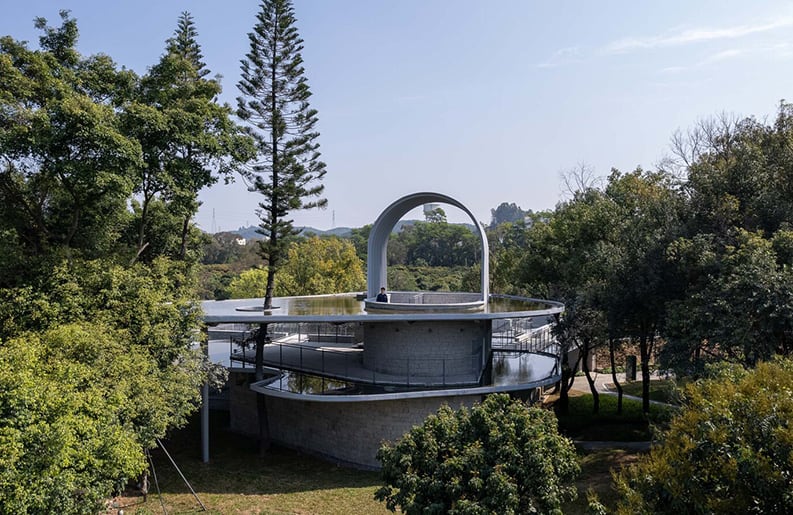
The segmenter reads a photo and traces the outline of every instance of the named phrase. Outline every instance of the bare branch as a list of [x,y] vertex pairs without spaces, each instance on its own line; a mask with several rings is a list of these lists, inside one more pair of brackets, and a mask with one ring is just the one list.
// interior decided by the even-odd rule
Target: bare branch
[[602,179],[596,176],[593,167],[585,162],[581,161],[576,165],[566,171],[560,172],[561,190],[562,196],[572,198],[577,194],[598,187]]

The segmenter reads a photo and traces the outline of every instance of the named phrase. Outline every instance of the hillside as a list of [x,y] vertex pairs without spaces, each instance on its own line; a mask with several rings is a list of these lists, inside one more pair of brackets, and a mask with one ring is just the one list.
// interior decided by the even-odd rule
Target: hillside
[[[350,237],[353,228],[347,227],[338,227],[327,230],[322,230],[311,227],[297,227],[300,231],[300,235],[305,236],[312,234],[319,236],[335,236],[345,238]],[[244,238],[251,240],[262,239],[262,235],[256,232],[257,226],[249,226],[239,228],[230,232],[237,234]],[[406,226],[415,224],[418,220],[401,220],[394,226],[394,232],[399,232]],[[461,224],[473,231],[474,226],[470,224]]]

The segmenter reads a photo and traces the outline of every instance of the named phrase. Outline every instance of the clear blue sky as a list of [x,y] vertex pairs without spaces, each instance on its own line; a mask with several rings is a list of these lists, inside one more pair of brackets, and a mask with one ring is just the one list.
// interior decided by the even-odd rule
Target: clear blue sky
[[[605,176],[613,166],[627,172],[638,165],[651,169],[669,150],[669,138],[676,129],[686,129],[700,119],[723,112],[760,118],[773,117],[780,99],[793,99],[793,3],[778,1],[553,2],[456,0],[295,0],[298,29],[306,44],[303,54],[314,107],[318,109],[321,151],[328,170],[325,181],[328,210],[293,213],[297,224],[326,229],[336,226],[360,226],[374,221],[383,207],[407,193],[436,190],[467,204],[480,221],[490,222],[490,210],[502,202],[514,202],[525,209],[550,209],[561,199],[560,173],[584,162]],[[208,68],[223,76],[223,100],[235,105],[239,67],[259,3],[252,1],[193,1],[1,0],[0,32],[38,45],[32,21],[37,15],[59,24],[58,9],[70,9],[80,28],[79,50],[84,54],[107,53],[118,63],[141,73],[157,61],[183,9],[193,13]],[[196,221],[206,230],[216,229],[229,230],[256,222],[257,196],[238,185],[219,185],[200,193],[203,204]],[[451,220],[464,220],[450,208]]]

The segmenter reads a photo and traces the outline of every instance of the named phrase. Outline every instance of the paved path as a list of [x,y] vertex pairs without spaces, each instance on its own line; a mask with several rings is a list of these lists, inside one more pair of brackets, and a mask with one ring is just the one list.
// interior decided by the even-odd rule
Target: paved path
[[[611,373],[602,373],[592,372],[591,374],[594,380],[597,392],[603,394],[616,396],[617,392],[613,385],[613,378]],[[571,389],[587,393],[591,392],[587,379],[583,374],[575,377],[573,385]],[[617,373],[616,376],[618,381],[622,384],[626,381],[625,373]],[[642,397],[625,394],[623,394],[623,398],[641,401]],[[662,377],[656,371],[651,374],[651,379],[661,379]],[[659,401],[649,400],[653,404],[668,405]],[[641,375],[637,374],[637,381],[641,381]]]
[[650,449],[652,442],[648,441],[635,441],[631,442],[613,441],[584,441],[576,440],[574,442],[575,446],[588,451],[594,450],[611,449],[619,449],[643,451],[647,451]]

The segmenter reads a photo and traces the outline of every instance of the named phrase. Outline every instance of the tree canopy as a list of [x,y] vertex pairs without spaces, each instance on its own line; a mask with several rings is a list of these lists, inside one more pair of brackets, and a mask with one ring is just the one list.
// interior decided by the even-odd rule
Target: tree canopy
[[558,434],[556,421],[551,412],[529,406],[504,394],[495,394],[469,409],[464,407],[455,411],[446,405],[407,433],[397,443],[384,445],[378,453],[384,484],[374,495],[392,511],[398,509],[407,514],[430,513],[499,513],[510,514],[559,512],[561,502],[575,497],[574,479],[580,471],[572,443]]
[[746,370],[737,365],[713,367],[706,378],[685,388],[683,407],[648,455],[615,477],[622,499],[619,513],[789,513],[793,508],[793,487],[790,481],[793,464],[793,429],[789,426],[793,413],[793,363],[789,360],[760,363],[754,369]]
[[[198,403],[200,387],[210,376],[211,367],[198,347],[200,314],[196,301],[195,265],[199,256],[198,233],[192,224],[198,188],[213,181],[214,163],[231,163],[246,140],[228,119],[229,109],[214,104],[218,83],[202,79],[194,49],[179,58],[175,42],[146,78],[121,69],[106,55],[84,57],[76,50],[77,22],[64,10],[60,27],[49,27],[43,18],[35,21],[42,34],[36,51],[6,35],[0,40],[0,510],[5,513],[96,513],[112,491],[147,469],[143,453],[170,429],[183,425]],[[191,33],[188,14],[180,20],[181,31]]]

